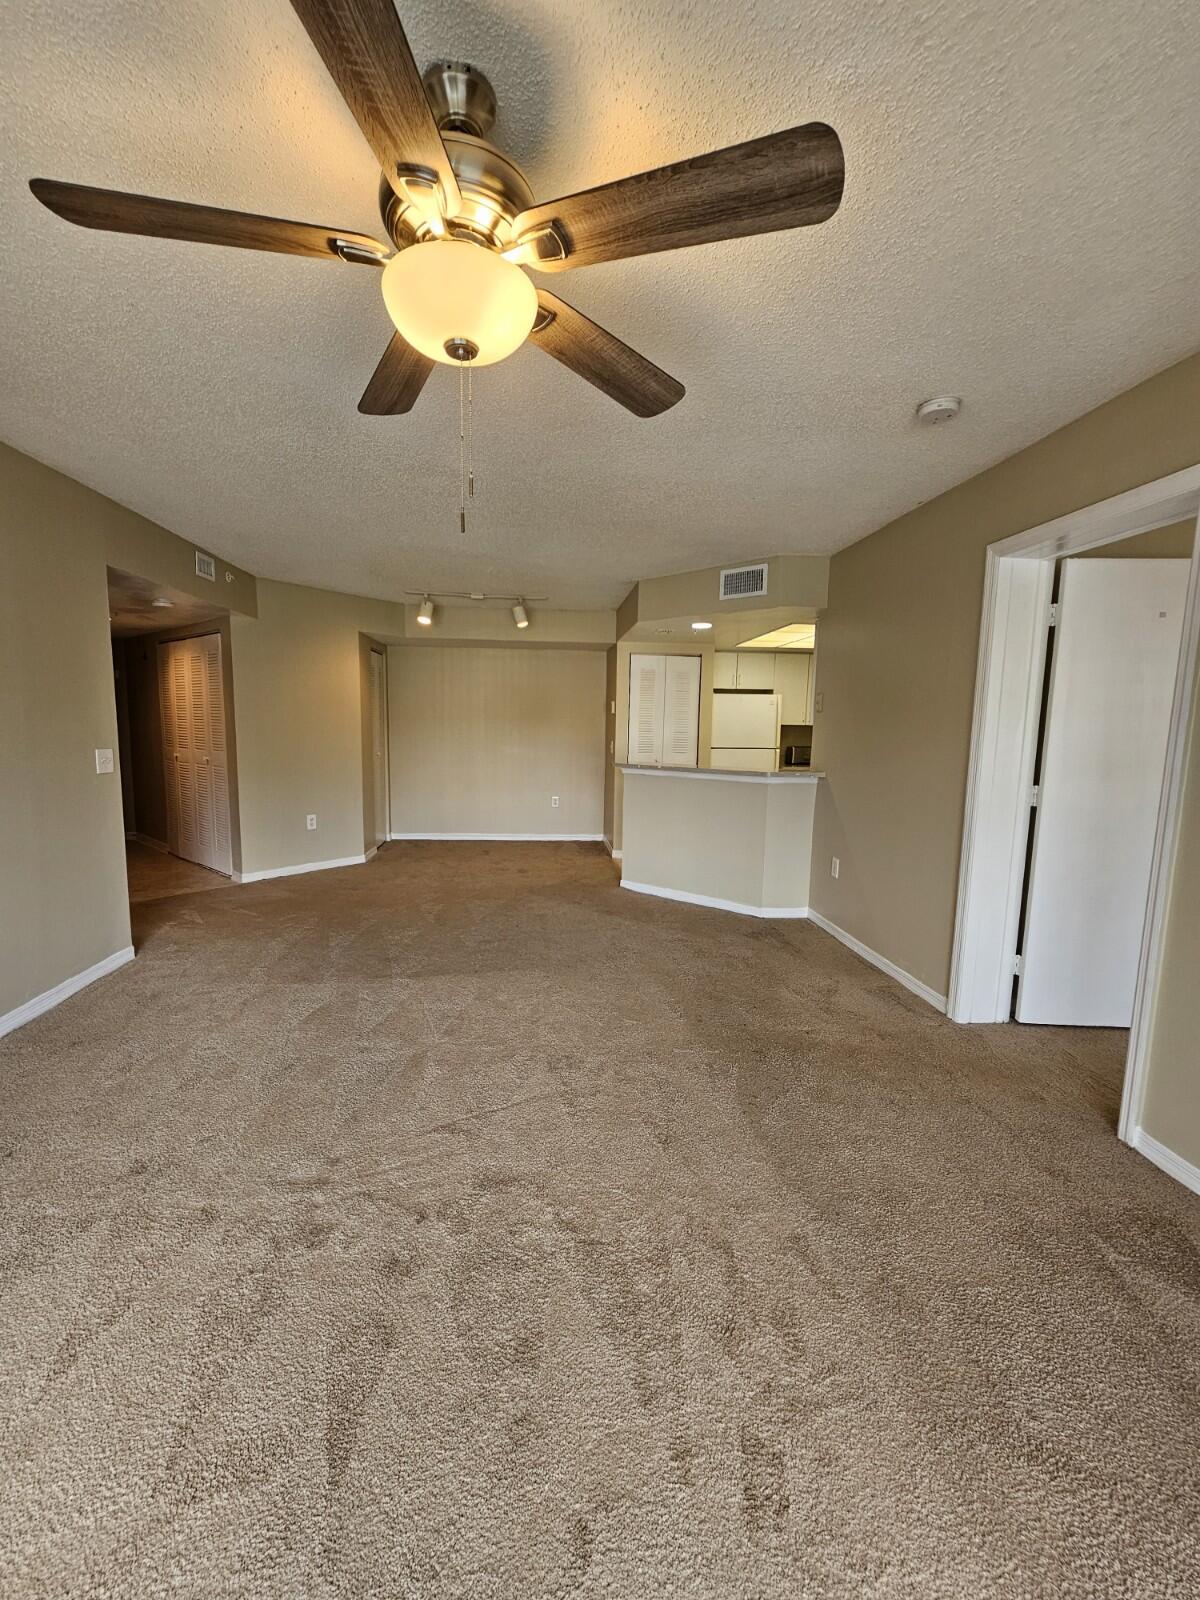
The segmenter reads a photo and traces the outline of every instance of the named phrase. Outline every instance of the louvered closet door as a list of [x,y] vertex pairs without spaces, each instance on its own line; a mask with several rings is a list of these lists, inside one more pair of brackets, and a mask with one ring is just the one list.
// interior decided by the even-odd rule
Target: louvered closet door
[[224,695],[219,634],[161,644],[159,648],[159,680],[171,848],[176,854],[226,874],[232,870]]

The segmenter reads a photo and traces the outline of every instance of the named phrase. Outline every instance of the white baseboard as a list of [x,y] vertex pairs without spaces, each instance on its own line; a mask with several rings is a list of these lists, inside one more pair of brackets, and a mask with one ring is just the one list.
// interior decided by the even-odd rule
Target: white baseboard
[[394,841],[464,841],[487,842],[604,842],[602,834],[553,833],[490,833],[474,832],[452,833],[414,832],[393,832],[388,837]]
[[368,858],[365,852],[347,857],[313,862],[263,870],[233,874],[233,881],[240,883],[251,883],[259,881],[346,867],[365,863]]
[[808,907],[763,907],[636,882],[622,878],[619,887],[649,896],[766,919],[803,919],[809,916]]
[[602,841],[611,857],[614,861],[621,861],[623,857],[623,851],[614,848],[612,841],[608,836],[603,836]]
[[379,847],[376,845],[367,850],[363,858],[364,862],[368,862],[374,858],[377,854]]
[[942,1013],[947,1010],[947,997],[937,992],[889,960],[873,950],[815,911],[810,909],[809,916],[811,921],[855,953]]
[[1141,1127],[1137,1127],[1130,1142],[1133,1148],[1171,1177],[1196,1194],[1200,1194],[1200,1167],[1189,1162],[1148,1134]]
[[117,951],[81,972],[19,1006],[0,1017],[0,1036],[7,1034],[53,1008],[72,995],[133,960],[135,955],[133,947],[129,946]]

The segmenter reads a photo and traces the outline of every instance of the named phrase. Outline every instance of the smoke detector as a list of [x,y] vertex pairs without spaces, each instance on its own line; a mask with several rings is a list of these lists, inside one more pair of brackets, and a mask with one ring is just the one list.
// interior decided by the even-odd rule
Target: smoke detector
[[958,397],[943,396],[926,400],[919,404],[915,413],[917,422],[923,425],[931,426],[954,420],[960,413],[962,402]]

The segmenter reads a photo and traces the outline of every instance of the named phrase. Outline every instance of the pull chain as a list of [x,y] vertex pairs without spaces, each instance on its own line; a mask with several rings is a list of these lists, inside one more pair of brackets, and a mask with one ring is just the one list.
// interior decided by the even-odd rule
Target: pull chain
[[466,497],[465,493],[466,477],[466,459],[464,401],[464,379],[463,366],[461,363],[459,368],[460,380],[459,406],[460,414],[460,532],[466,534]]
[[473,372],[472,367],[468,363],[467,382],[467,491],[468,497],[473,498],[475,491],[473,465]]

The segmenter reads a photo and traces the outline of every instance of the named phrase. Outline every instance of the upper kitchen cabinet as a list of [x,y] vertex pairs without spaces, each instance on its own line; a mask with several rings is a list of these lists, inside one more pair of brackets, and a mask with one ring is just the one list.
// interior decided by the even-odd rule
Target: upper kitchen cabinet
[[743,690],[761,690],[770,691],[776,688],[776,656],[770,652],[754,652],[740,651],[736,653],[737,667],[737,688]]
[[775,668],[774,689],[781,697],[781,723],[797,725],[812,723],[813,657],[809,652],[797,652],[778,653],[774,658]]
[[776,655],[771,652],[717,652],[714,656],[714,690],[747,690],[770,691],[777,688],[776,673]]

